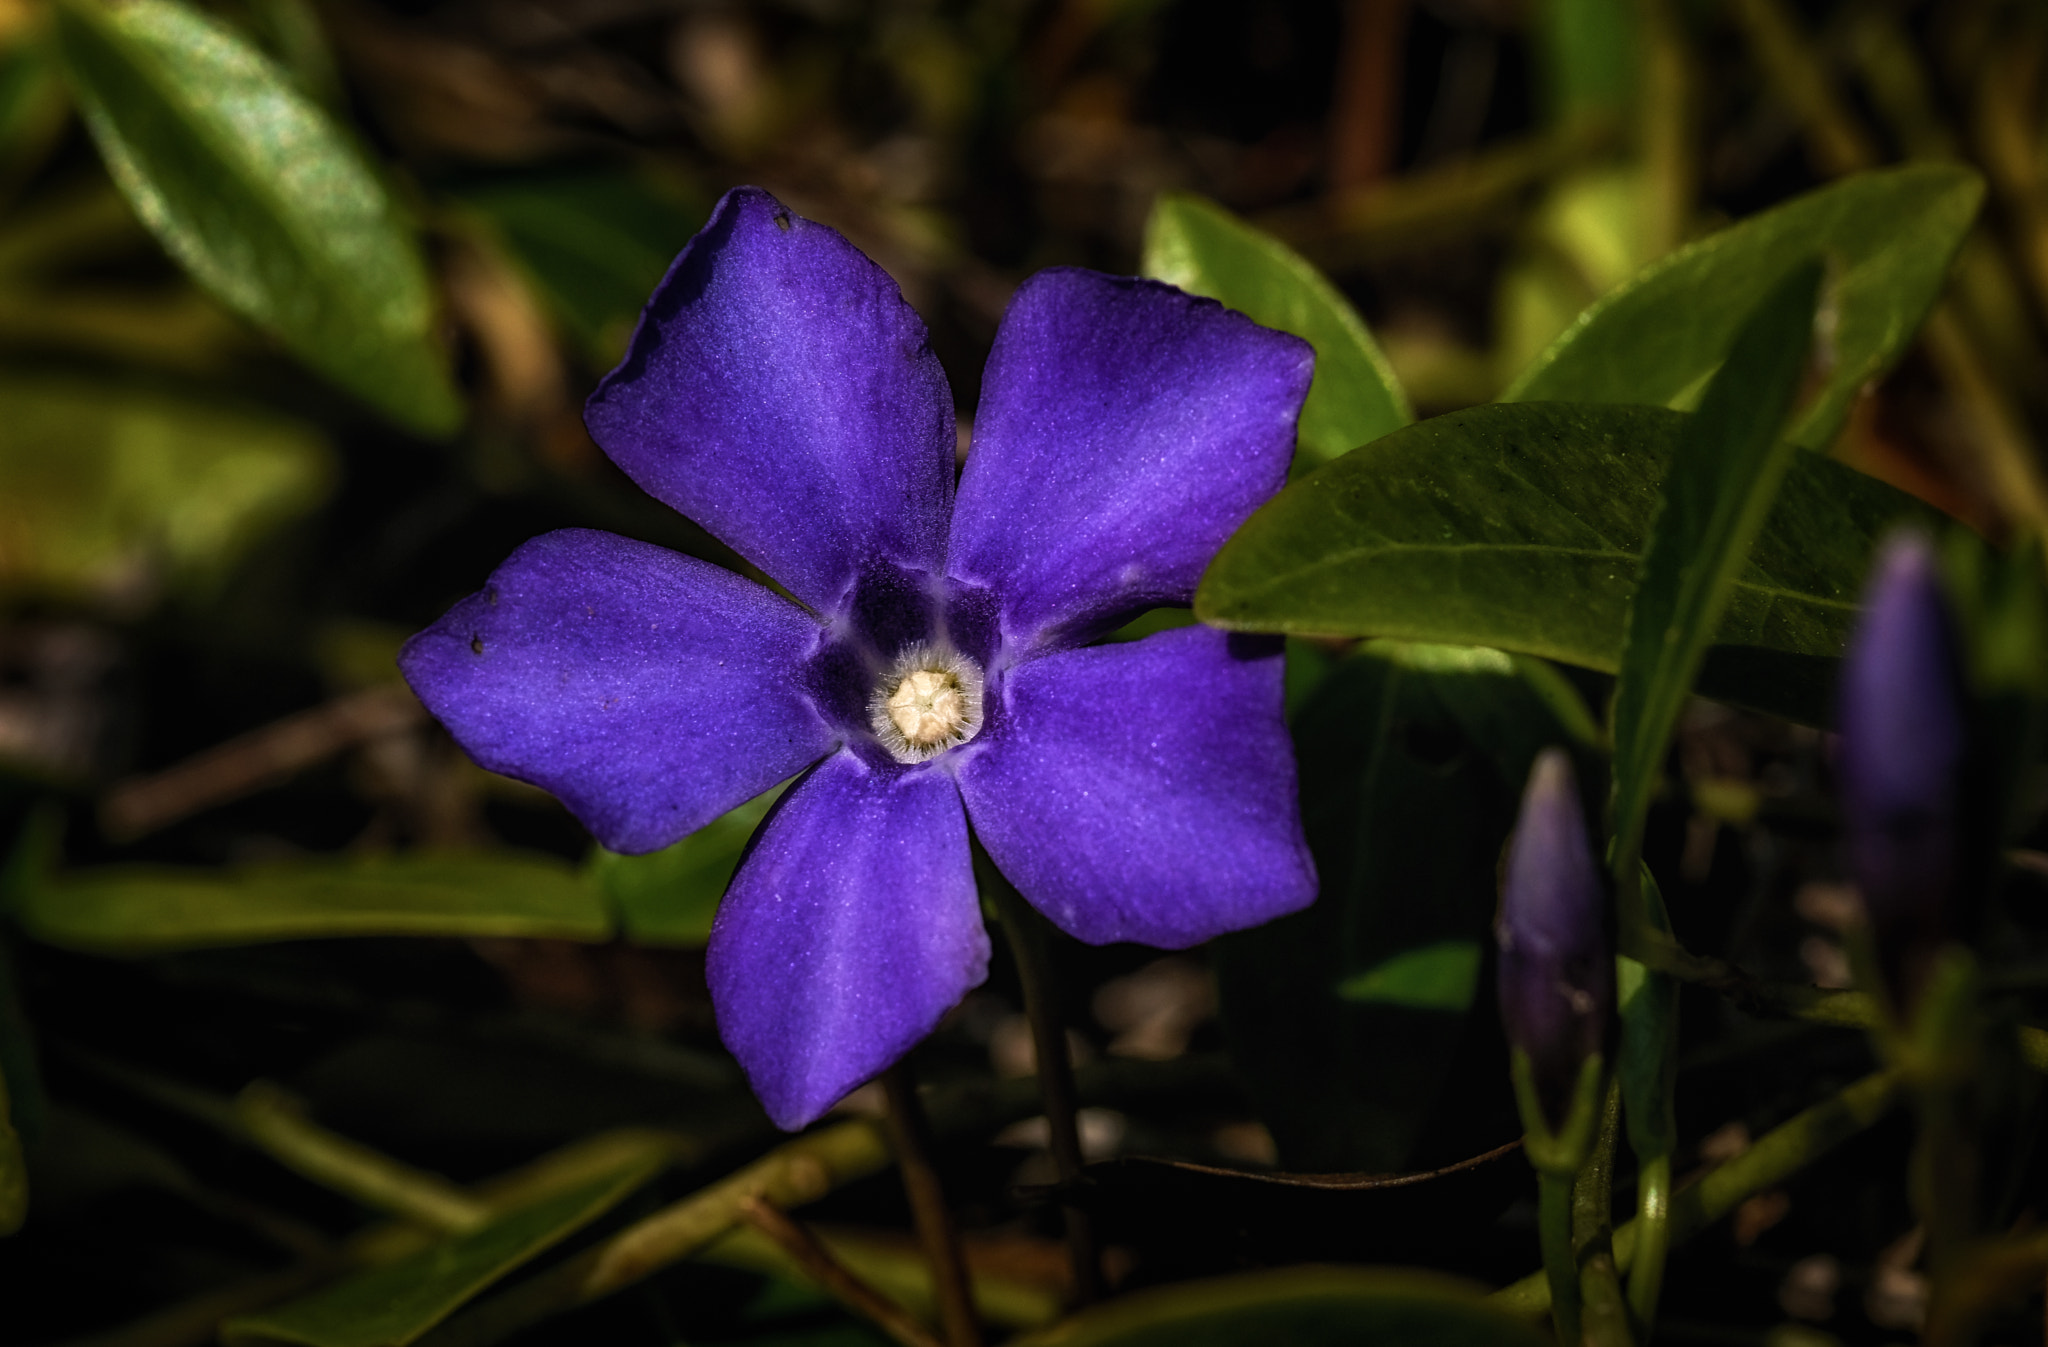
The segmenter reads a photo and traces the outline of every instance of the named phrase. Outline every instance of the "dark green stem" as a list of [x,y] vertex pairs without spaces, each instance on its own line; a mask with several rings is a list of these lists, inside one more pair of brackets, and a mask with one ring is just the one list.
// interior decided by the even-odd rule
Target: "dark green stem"
[[1581,1329],[1586,1341],[1601,1347],[1627,1347],[1631,1343],[1627,1307],[1622,1294],[1613,1249],[1612,1204],[1613,1174],[1621,1127],[1621,1095],[1618,1081],[1610,1084],[1602,1100],[1598,1132],[1588,1160],[1579,1171],[1573,1191],[1572,1229],[1574,1262],[1578,1270]]
[[[988,884],[1019,972],[1027,1016],[1032,1029],[1037,1073],[1050,1131],[1050,1146],[1062,1189],[1071,1194],[1082,1179],[1083,1160],[1078,1129],[1078,1105],[1065,1028],[1058,1015],[1056,985],[1051,965],[1048,924],[1006,882]],[[1099,1253],[1089,1212],[1070,1200],[1063,1209],[1077,1305],[1091,1304],[1102,1295]]]
[[931,1267],[946,1347],[980,1347],[980,1334],[959,1239],[931,1153],[931,1130],[906,1062],[900,1061],[881,1075],[888,1101],[888,1121],[891,1145],[896,1157],[917,1232]]
[[1549,1288],[1549,1304],[1559,1344],[1577,1344],[1580,1340],[1580,1287],[1573,1236],[1573,1179],[1561,1173],[1539,1172],[1539,1227],[1545,1277]]

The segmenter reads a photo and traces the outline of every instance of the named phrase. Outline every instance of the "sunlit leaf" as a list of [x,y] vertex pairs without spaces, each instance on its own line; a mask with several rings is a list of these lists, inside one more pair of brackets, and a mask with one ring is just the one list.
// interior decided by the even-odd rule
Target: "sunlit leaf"
[[1738,333],[1733,348],[1706,390],[1698,411],[1682,423],[1649,533],[1628,615],[1612,713],[1614,748],[1612,828],[1621,864],[1633,868],[1652,791],[1661,777],[1665,748],[1735,584],[1796,448],[1779,434],[1798,388],[1810,343],[1821,268],[1811,264],[1796,268],[1771,291]]
[[662,1156],[639,1157],[615,1172],[563,1194],[540,1200],[463,1236],[433,1246],[398,1261],[363,1271],[305,1298],[262,1313],[228,1321],[220,1337],[230,1347],[255,1347],[259,1344],[299,1344],[303,1347],[404,1347],[501,1278],[609,1210],[662,1166]]
[[[1561,717],[1518,663],[1502,652],[1376,641],[1337,665],[1293,718],[1304,825],[1320,879],[1319,900],[1306,911],[1214,942],[1227,1043],[1288,1169],[1398,1173],[1435,1167],[1493,1147],[1512,1135],[1504,1062],[1486,1060],[1498,1030],[1471,1025],[1480,955],[1495,906],[1495,861],[1512,822],[1517,790],[1535,753],[1548,744],[1582,742],[1586,712]],[[1497,1132],[1485,1104],[1489,1094],[1502,1106]],[[1466,1087],[1480,1092],[1478,1104],[1455,1094]]]
[[1982,180],[1966,166],[1918,165],[1850,177],[1765,212],[1673,253],[1588,309],[1503,395],[1503,401],[1570,401],[1678,405],[1696,393],[1725,356],[1741,323],[1791,265],[1818,252],[1830,269],[1824,307],[1823,387],[1794,424],[1790,437],[1805,447],[1825,448],[1837,435],[1857,394],[1900,356],[1939,293],[1951,261],[1974,219],[1983,193]]
[[585,869],[600,893],[616,907],[626,937],[640,944],[701,947],[707,940],[719,904],[750,838],[784,788],[778,787],[734,809],[666,849],[634,857],[594,848]]
[[[1516,651],[1610,672],[1618,665],[1641,550],[1683,415],[1655,408],[1517,403],[1466,409],[1400,430],[1292,484],[1253,516],[1222,549],[1197,590],[1197,615],[1218,626],[1304,635],[1373,635]],[[1700,678],[1701,692],[1815,724],[1827,716],[1835,665],[1855,612],[1866,564],[1879,534],[1900,518],[1929,519],[1933,511],[1899,491],[1816,455],[1798,455],[1734,588]]]
[[418,245],[377,178],[342,132],[273,61],[218,21],[174,0],[63,0],[54,6],[59,44],[82,110],[111,173],[136,212],[176,260],[223,303],[275,334],[302,360],[410,428],[429,434],[448,434],[464,414],[434,334],[435,305]]
[[1155,205],[1146,232],[1143,267],[1145,274],[1217,300],[1267,326],[1290,332],[1310,342],[1317,354],[1314,380],[1299,421],[1299,441],[1304,468],[1326,461],[1412,421],[1412,412],[1393,372],[1354,308],[1314,267],[1283,244],[1201,198],[1166,194]]
[[17,378],[0,381],[0,592],[135,601],[165,584],[202,589],[221,578],[251,542],[324,499],[335,472],[325,443],[309,427],[283,418],[221,408],[110,384]]
[[454,853],[359,859],[322,858],[229,869],[117,866],[84,869],[28,881],[13,894],[14,916],[29,934],[47,943],[96,952],[147,952],[329,937],[382,935],[539,937],[591,941],[607,939],[612,930],[604,903],[591,884],[569,866],[544,856]]
[[1013,1347],[1274,1347],[1379,1347],[1536,1347],[1551,1340],[1524,1323],[1481,1304],[1477,1289],[1438,1274],[1370,1268],[1305,1267],[1268,1270],[1141,1290],[1084,1311],[1043,1332],[1012,1339]]

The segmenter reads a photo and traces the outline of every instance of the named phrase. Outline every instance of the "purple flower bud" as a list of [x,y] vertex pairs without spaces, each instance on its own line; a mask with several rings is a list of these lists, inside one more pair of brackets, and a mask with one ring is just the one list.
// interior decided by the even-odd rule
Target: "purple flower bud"
[[1840,692],[1838,763],[1849,867],[1865,901],[1883,978],[1903,1009],[1915,1000],[1930,957],[1963,920],[1956,903],[1966,898],[1960,841],[1968,729],[1957,637],[1931,541],[1918,533],[1901,533],[1883,545],[1865,595],[1865,608],[1847,652]]
[[1615,998],[1614,967],[1606,919],[1606,892],[1589,841],[1570,758],[1562,749],[1550,748],[1536,757],[1509,850],[1495,932],[1499,950],[1498,993],[1507,1040],[1527,1056],[1545,1116],[1553,1131],[1564,1128],[1583,1063],[1606,1046]]

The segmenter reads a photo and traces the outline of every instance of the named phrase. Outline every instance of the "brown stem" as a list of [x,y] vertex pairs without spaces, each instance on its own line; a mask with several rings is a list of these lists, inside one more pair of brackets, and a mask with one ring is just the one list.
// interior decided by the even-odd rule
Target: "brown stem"
[[778,1209],[756,1198],[747,1198],[740,1206],[741,1215],[752,1225],[783,1249],[818,1285],[856,1313],[864,1316],[904,1347],[942,1347],[938,1339],[902,1307],[847,1269],[811,1231]]
[[900,1061],[880,1076],[888,1099],[888,1129],[917,1231],[931,1267],[947,1347],[979,1347],[980,1337],[961,1246],[936,1168],[931,1161],[931,1130],[906,1062]]
[[[1050,1145],[1062,1189],[1071,1194],[1081,1180],[1084,1161],[1079,1138],[1077,1095],[1065,1031],[1058,1014],[1045,925],[1035,910],[1004,883],[993,887],[1001,923],[1017,964],[1028,1019],[1032,1029],[1039,1086],[1049,1125]],[[1101,1297],[1100,1257],[1089,1212],[1070,1200],[1063,1208],[1077,1304],[1086,1305]]]

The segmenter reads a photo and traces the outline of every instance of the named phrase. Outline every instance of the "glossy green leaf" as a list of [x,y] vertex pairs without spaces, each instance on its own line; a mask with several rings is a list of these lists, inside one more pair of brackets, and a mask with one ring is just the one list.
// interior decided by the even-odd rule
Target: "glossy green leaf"
[[118,384],[18,378],[0,380],[0,593],[111,601],[129,607],[164,586],[202,590],[219,580],[253,541],[322,501],[336,475],[332,457],[320,436],[299,422],[149,393]]
[[258,1314],[231,1320],[222,1327],[221,1338],[230,1347],[267,1347],[271,1344],[297,1344],[301,1347],[405,1347],[501,1278],[611,1209],[661,1167],[664,1158],[650,1155],[568,1192],[538,1201],[471,1232],[391,1263],[361,1271],[310,1296]]
[[305,362],[407,427],[436,436],[454,431],[464,412],[434,334],[435,303],[417,242],[376,176],[341,129],[273,61],[220,22],[175,0],[63,0],[54,6],[60,48],[82,111],[115,180],[138,215],[177,261],[224,304],[271,332]]
[[1860,391],[1899,358],[1939,293],[1951,261],[1974,220],[1984,191],[1980,177],[1964,166],[1927,164],[1855,175],[1790,201],[1673,253],[1588,309],[1503,395],[1502,401],[1560,401],[1679,405],[1698,390],[1723,359],[1743,321],[1790,266],[1817,253],[1827,261],[1825,384],[1795,422],[1790,438],[1808,448],[1824,448],[1833,441]]
[[[1637,566],[1683,415],[1655,408],[1515,403],[1469,408],[1398,431],[1290,485],[1246,522],[1213,561],[1196,595],[1197,615],[1218,626],[1301,635],[1376,636],[1513,650],[1608,672],[1617,669]],[[1905,494],[1817,455],[1799,455],[1786,473],[1777,501],[1736,582],[1698,686],[1706,694],[1817,724],[1827,715],[1834,665],[1849,631],[1874,540],[1899,519],[1930,520],[1934,512]]]
[[1811,341],[1821,270],[1817,262],[1796,267],[1771,290],[1739,332],[1728,356],[1706,389],[1698,410],[1683,421],[1647,540],[1628,617],[1612,712],[1614,748],[1611,818],[1617,864],[1634,871],[1649,802],[1662,773],[1665,749],[1732,591],[1797,448],[1779,434],[1803,374]]
[[1283,244],[1198,196],[1167,194],[1158,199],[1147,226],[1142,267],[1145,274],[1217,300],[1264,325],[1298,335],[1315,347],[1317,370],[1298,424],[1302,467],[1315,466],[1411,422],[1412,413],[1393,371],[1353,307],[1314,267]]
[[[1530,760],[1543,746],[1577,739],[1515,662],[1498,652],[1374,641],[1337,665],[1293,719],[1303,820],[1320,881],[1319,901],[1303,912],[1213,943],[1224,1024],[1232,1056],[1290,1170],[1390,1172],[1428,1169],[1490,1149],[1512,1135],[1504,1063],[1484,1060],[1498,1033],[1472,1029],[1479,957],[1495,908],[1495,867]],[[1476,1105],[1459,1091],[1482,1090]]]
[[1261,1271],[1141,1290],[1079,1313],[1042,1332],[1012,1339],[1012,1347],[1325,1347],[1540,1347],[1548,1336],[1481,1303],[1477,1288],[1437,1274],[1369,1268],[1300,1267]]
[[47,943],[94,952],[136,953],[330,937],[385,935],[535,937],[595,941],[611,936],[610,916],[594,886],[566,864],[538,855],[449,853],[362,859],[319,858],[232,869],[108,866],[43,877],[21,885],[14,897],[14,915],[27,933]]
[[677,187],[622,170],[584,169],[499,180],[462,189],[456,197],[489,218],[527,269],[556,316],[594,361],[605,366],[619,359],[641,309],[672,260],[705,221],[710,206]]
[[716,911],[747,844],[784,788],[779,786],[734,809],[666,849],[633,857],[594,847],[585,868],[600,893],[617,909],[625,937],[639,944],[702,947],[708,939]]

